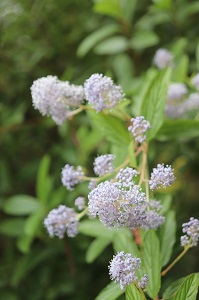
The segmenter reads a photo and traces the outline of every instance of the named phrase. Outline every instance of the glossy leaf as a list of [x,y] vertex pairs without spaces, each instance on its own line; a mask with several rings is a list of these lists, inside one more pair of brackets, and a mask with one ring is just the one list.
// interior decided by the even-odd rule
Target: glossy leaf
[[119,283],[112,282],[108,284],[98,295],[95,299],[96,300],[114,300],[118,298],[118,297],[124,293],[123,289],[122,291],[119,284]]
[[177,120],[165,120],[162,127],[161,128],[158,132],[157,134],[157,138],[162,141],[170,140],[182,139],[190,139],[199,136],[199,121],[193,120],[183,120],[179,119]]
[[125,37],[121,36],[115,36],[107,39],[98,44],[94,49],[94,51],[96,54],[103,55],[107,55],[120,53],[126,51],[128,48],[128,41]]
[[78,228],[79,232],[89,236],[103,238],[111,239],[112,238],[114,234],[114,230],[111,230],[105,227],[100,221],[96,220],[84,220],[86,221],[81,221]]
[[9,219],[5,220],[0,223],[0,233],[5,234],[3,235],[14,237],[22,235],[24,233],[24,229],[25,219],[19,218],[15,218],[13,219]]
[[110,36],[119,31],[119,26],[115,24],[109,24],[97,30],[89,35],[82,41],[77,50],[77,54],[79,57],[83,57],[84,56],[98,43],[104,39]]
[[164,291],[163,295],[163,299],[166,300],[168,299],[169,300],[173,297],[171,296],[175,296],[174,295],[179,287],[180,287],[182,283],[185,279],[187,277],[183,277],[175,281]]
[[146,31],[146,30],[144,31],[137,31],[133,36],[130,41],[130,45],[133,49],[137,50],[141,50],[155,45],[158,44],[159,40],[159,37],[155,33],[151,31]]
[[178,82],[185,82],[186,80],[187,75],[189,66],[189,57],[187,55],[183,55],[185,56],[182,56],[174,70],[172,75],[173,81]]
[[37,175],[37,179],[36,188],[37,198],[42,202],[46,202],[48,199],[48,197],[52,184],[48,175],[49,171],[50,163],[50,157],[46,155],[47,156],[44,156],[40,163]]
[[89,112],[88,115],[90,117],[93,124],[99,130],[103,133],[104,137],[108,139],[111,142],[115,144],[121,145],[129,145],[129,144],[131,140],[129,133],[124,124],[124,123],[119,120],[115,117],[101,113],[97,114],[93,112]]
[[111,240],[109,237],[108,239],[104,238],[97,238],[90,244],[88,249],[86,253],[86,259],[87,263],[92,263],[104,250],[111,242]]
[[17,195],[8,199],[5,203],[3,207],[4,212],[8,213],[6,214],[17,215],[27,215],[35,212],[39,210],[40,208],[40,203],[34,198],[30,196],[26,195]]
[[175,295],[172,299],[173,300],[196,300],[196,298],[198,290],[198,278],[197,274],[191,274],[190,276],[186,277],[186,278],[180,286],[177,291]]
[[119,18],[123,16],[120,4],[120,0],[108,0],[110,1],[104,0],[100,0],[96,2],[94,6],[94,11],[98,13],[108,15],[117,18]]
[[128,285],[126,289],[125,295],[125,299],[128,300],[143,300],[143,298],[140,292],[134,284],[130,284],[132,285]]
[[171,71],[172,70],[168,68],[168,69],[162,71],[158,73],[154,80],[153,80],[146,93],[144,100],[142,104],[141,113],[145,118],[145,119],[149,121],[152,127],[151,128],[148,132],[148,140],[150,140],[155,137],[158,131],[162,125],[163,124],[164,116],[164,112],[166,101],[166,96],[170,78]]
[[118,229],[115,233],[113,237],[113,247],[116,253],[117,252],[123,251],[126,253],[131,253],[133,257],[134,256],[139,256],[140,254],[137,246],[133,240],[133,238],[132,234],[130,230],[125,228],[123,229]]
[[143,257],[142,255],[144,267],[147,275],[148,275],[149,279],[148,285],[147,285],[146,289],[148,294],[151,298],[155,298],[157,295],[159,291],[161,282],[161,257],[159,241],[156,234],[153,230],[149,230],[144,236],[143,247]]
[[165,219],[165,223],[161,226],[159,230],[160,236],[160,245],[162,261],[162,266],[164,266],[169,262],[172,252],[173,248],[176,238],[176,226],[175,213],[174,211],[170,211],[166,214]]

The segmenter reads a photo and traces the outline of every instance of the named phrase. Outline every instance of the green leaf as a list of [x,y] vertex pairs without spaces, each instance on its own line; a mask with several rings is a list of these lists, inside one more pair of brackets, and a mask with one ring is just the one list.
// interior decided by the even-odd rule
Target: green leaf
[[103,27],[89,35],[82,41],[77,50],[77,54],[79,57],[83,57],[84,56],[99,42],[117,32],[119,32],[119,26],[115,24],[110,24]]
[[94,48],[94,52],[99,55],[110,55],[120,53],[126,51],[128,48],[128,41],[125,37],[121,36],[113,36],[115,37],[111,37],[100,43]]
[[111,240],[109,237],[108,239],[104,238],[97,238],[91,243],[86,253],[86,259],[87,263],[92,263],[104,250],[111,242]]
[[3,206],[3,210],[8,214],[15,215],[27,215],[35,212],[39,210],[41,206],[37,199],[27,195],[17,195],[8,199]]
[[128,285],[126,289],[125,296],[127,297],[124,299],[129,300],[143,300],[143,298],[140,292],[134,284],[130,284],[132,285]]
[[161,283],[161,257],[159,241],[156,234],[153,230],[149,230],[144,236],[143,247],[143,257],[142,255],[144,267],[147,275],[148,275],[149,279],[148,285],[147,285],[146,289],[148,294],[151,298],[155,298],[157,295],[159,291]]
[[141,50],[155,45],[158,44],[159,40],[159,37],[154,32],[150,31],[136,31],[134,35],[133,36],[130,41],[130,45],[133,49],[137,50]]
[[95,237],[103,238],[112,239],[112,238],[114,234],[114,230],[111,230],[107,228],[98,220],[84,220],[86,221],[81,221],[81,223],[79,225],[78,229],[80,233],[90,236]]
[[19,218],[15,219],[9,219],[1,222],[0,225],[0,233],[4,234],[11,237],[16,237],[22,235],[24,233],[24,229],[25,219]]
[[119,284],[119,283],[112,282],[108,284],[98,295],[95,299],[96,300],[114,300],[118,298],[118,297],[124,293],[123,289],[122,291]]
[[195,120],[183,120],[177,119],[179,120],[165,120],[162,127],[161,128],[158,132],[157,134],[157,138],[162,141],[170,140],[183,139],[189,139],[194,138],[199,136],[199,121]]
[[161,227],[159,230],[161,255],[162,259],[162,266],[164,266],[169,262],[172,252],[176,237],[176,226],[175,213],[174,211],[170,211],[166,214],[165,218],[165,222]]
[[33,237],[31,236],[24,235],[20,237],[19,238],[17,241],[17,246],[20,251],[24,253],[28,253],[30,251],[30,247],[33,240]]
[[174,294],[180,286],[185,279],[187,277],[183,277],[175,281],[164,291],[163,295],[163,299],[166,300],[168,300],[166,299],[170,300]]
[[129,133],[125,126],[123,122],[121,122],[118,118],[108,115],[103,114],[105,113],[97,113],[89,110],[88,115],[92,122],[94,127],[98,128],[109,141],[115,144],[122,145],[126,145],[128,146],[131,140]]
[[95,12],[98,13],[111,16],[117,18],[123,17],[123,15],[120,4],[120,0],[98,0],[95,4],[93,9],[94,9]]
[[123,16],[128,22],[132,22],[133,21],[133,17],[136,10],[137,0],[124,0],[120,2],[122,7],[123,15]]
[[185,279],[178,289],[175,295],[172,299],[173,300],[195,300],[197,295],[198,289],[198,275],[196,274],[191,274]]
[[24,230],[25,234],[29,236],[34,236],[37,232],[38,230],[41,226],[43,222],[44,216],[44,211],[42,210],[40,210],[35,213],[31,215],[27,218],[25,223]]
[[148,140],[150,140],[156,136],[156,134],[162,125],[164,118],[164,112],[166,101],[166,96],[170,78],[171,70],[169,67],[168,69],[160,71],[152,82],[148,89],[143,102],[142,104],[141,113],[145,118],[145,119],[149,121],[152,127],[149,131],[148,134]]
[[133,257],[134,256],[138,256],[137,257],[141,254],[140,253],[136,244],[134,243],[132,234],[130,230],[125,228],[121,228],[123,229],[118,229],[115,233],[113,237],[113,247],[116,253],[117,252],[123,251],[126,253],[131,253]]
[[50,157],[46,155],[46,156],[43,157],[40,163],[37,175],[36,190],[37,197],[40,201],[45,203],[48,199],[48,195],[49,195],[51,189],[52,183],[48,175],[49,171],[50,163]]
[[189,57],[187,55],[183,55],[178,62],[178,64],[176,65],[174,70],[172,76],[173,81],[178,82],[184,82],[186,79],[188,71],[189,65]]

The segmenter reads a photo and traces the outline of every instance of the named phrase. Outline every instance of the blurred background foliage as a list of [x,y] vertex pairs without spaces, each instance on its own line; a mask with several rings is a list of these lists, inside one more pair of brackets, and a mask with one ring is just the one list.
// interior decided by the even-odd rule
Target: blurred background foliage
[[[129,108],[131,112],[136,114],[137,109],[136,96],[142,86],[148,67],[153,71],[153,57],[157,48],[165,47],[174,53],[176,64],[173,80],[186,82],[188,76],[199,71],[199,46],[198,31],[199,2],[184,0],[155,0],[151,1],[121,0],[98,0],[94,1],[64,0],[1,0],[0,7],[0,151],[0,234],[0,289],[1,299],[11,300],[26,299],[57,299],[94,299],[108,281],[107,263],[113,254],[110,246],[93,264],[87,264],[85,260],[86,251],[92,238],[79,235],[74,239],[50,239],[43,228],[43,219],[49,211],[61,203],[72,206],[74,198],[80,194],[86,195],[87,189],[84,184],[70,194],[60,185],[60,171],[65,163],[84,166],[92,174],[92,160],[99,153],[118,152],[118,147],[106,142],[102,132],[96,126],[92,128],[85,114],[79,116],[59,128],[49,118],[45,118],[32,108],[30,90],[33,80],[43,76],[56,75],[61,79],[80,84],[94,72],[111,75],[122,86],[132,103]],[[150,150],[150,167],[159,162],[172,163],[176,173],[177,182],[170,191],[174,196],[173,207],[177,213],[178,227],[178,239],[181,233],[181,223],[187,221],[190,216],[198,217],[198,202],[199,160],[198,156],[199,138],[185,139],[170,142],[153,141]],[[192,249],[184,260],[182,265],[176,266],[168,281],[195,271],[198,261],[196,250]],[[179,252],[178,242],[174,251]]]

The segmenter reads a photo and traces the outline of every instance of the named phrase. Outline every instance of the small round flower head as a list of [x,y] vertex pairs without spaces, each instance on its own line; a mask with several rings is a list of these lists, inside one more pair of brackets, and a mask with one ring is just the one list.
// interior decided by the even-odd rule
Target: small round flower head
[[115,159],[115,155],[109,154],[105,154],[107,155],[102,155],[95,158],[94,165],[94,171],[96,175],[101,176],[102,176],[109,173],[114,172],[113,160]]
[[33,82],[33,85],[31,86],[31,90],[33,105],[35,109],[39,110],[42,115],[51,116],[55,122],[59,125],[62,124],[67,117],[68,115],[68,111],[65,104],[62,101],[65,89],[65,86],[63,82],[61,83],[56,76],[54,76],[48,75],[50,76],[40,78]]
[[123,91],[122,90],[120,86],[115,85],[111,78],[104,76],[101,74],[93,74],[90,78],[86,80],[84,85],[85,95],[86,100],[87,100],[92,107],[98,112],[103,110],[104,109],[111,108],[117,105],[124,97]]
[[198,73],[192,78],[191,82],[196,89],[197,90],[199,91],[199,73]]
[[140,285],[143,289],[146,285],[148,281],[147,280],[147,275],[144,275],[139,282],[138,278],[136,275],[137,270],[141,268],[141,262],[140,258],[132,257],[130,253],[124,254],[123,250],[115,255],[114,255],[112,260],[110,262],[109,269],[109,273],[111,280],[114,280],[115,282],[119,282],[121,289],[124,290],[126,286],[127,286],[132,283],[135,282]]
[[122,227],[126,226],[132,229],[138,228],[145,224],[146,215],[145,200],[145,194],[141,192],[140,187],[136,185],[131,186],[131,184],[128,189],[120,189],[120,185],[116,182],[105,181],[101,183],[94,189],[89,193],[88,197],[89,201],[88,203],[89,213],[94,217],[99,216],[99,220],[106,226],[110,228],[115,227]]
[[199,220],[192,217],[191,217],[189,222],[182,224],[182,230],[185,235],[181,237],[181,245],[184,247],[188,245],[192,246],[190,247],[197,246],[199,239]]
[[163,48],[161,48],[157,50],[154,57],[154,62],[156,66],[160,69],[163,69],[171,65],[172,65],[173,60],[173,56],[172,53],[167,50]]
[[174,119],[183,118],[184,116],[185,110],[184,103],[171,104],[168,102],[165,107],[165,116],[168,118]]
[[77,228],[78,224],[77,218],[76,217],[77,215],[72,208],[67,207],[63,205],[61,205],[56,209],[51,210],[47,216],[44,221],[44,225],[46,228],[48,232],[51,237],[57,236],[61,239],[63,238],[65,233],[70,237],[74,237],[76,236],[78,232]]
[[187,88],[185,84],[181,83],[172,83],[171,85],[170,83],[167,93],[167,101],[174,101],[172,100],[177,101],[178,99],[178,101],[183,99],[183,98],[187,93]]
[[120,170],[116,176],[117,181],[119,186],[122,188],[129,188],[129,187],[134,185],[133,178],[137,176],[139,173],[138,171],[132,168],[128,167],[124,168],[126,169],[120,169]]
[[142,143],[146,140],[146,136],[145,134],[151,127],[150,123],[146,120],[145,120],[143,116],[138,116],[140,117],[133,118],[131,119],[132,125],[128,127],[128,130],[132,133],[135,138],[135,140],[141,144]]
[[175,178],[173,172],[173,168],[172,170],[171,166],[167,165],[164,167],[164,164],[159,164],[158,163],[157,168],[153,168],[153,172],[151,174],[151,179],[149,182],[150,189],[153,190],[162,186],[164,187],[169,186],[174,182]]
[[69,85],[69,82],[62,82],[55,76],[48,75],[50,76],[40,78],[33,82],[31,89],[32,99],[34,108],[39,110],[42,115],[51,116],[54,121],[60,126],[65,120],[65,119],[69,117],[71,112],[71,108],[75,107],[80,105],[84,98],[84,90],[82,86]]
[[184,111],[192,111],[198,109],[199,109],[199,93],[192,93],[186,101],[184,101],[183,105]]
[[74,166],[70,166],[69,164],[66,164],[62,170],[61,175],[61,180],[63,185],[69,190],[73,190],[73,187],[80,182],[81,182],[81,179],[78,177],[84,176],[84,173],[81,166],[78,166],[75,171]]
[[85,198],[83,197],[79,197],[75,199],[75,204],[79,210],[83,210],[85,207]]
[[147,202],[146,203],[146,216],[145,223],[142,227],[145,229],[156,229],[162,225],[165,221],[165,217],[160,214],[160,209],[161,211],[162,206],[159,201],[155,200],[151,200]]

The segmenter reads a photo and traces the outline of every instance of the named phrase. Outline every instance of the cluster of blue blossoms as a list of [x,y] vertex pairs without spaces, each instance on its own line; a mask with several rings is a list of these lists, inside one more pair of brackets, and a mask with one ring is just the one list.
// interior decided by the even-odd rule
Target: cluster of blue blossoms
[[[161,214],[161,206],[160,202],[154,199],[149,199],[149,191],[143,191],[140,184],[144,181],[148,183],[148,187],[152,192],[156,189],[169,186],[173,183],[175,179],[173,170],[170,165],[159,164],[152,171],[149,180],[146,180],[138,170],[127,166],[119,168],[114,167],[115,155],[111,154],[105,154],[95,158],[93,165],[93,170],[96,177],[90,178],[86,176],[82,167],[80,166],[75,167],[67,164],[63,167],[61,174],[61,181],[64,187],[71,192],[78,183],[91,179],[88,186],[89,190],[87,205],[84,197],[77,197],[74,203],[78,210],[85,212],[88,216],[93,218],[98,217],[101,222],[108,228],[115,228],[126,227],[132,230],[140,228],[147,229],[156,229],[164,223],[165,219]],[[84,86],[79,86],[73,85],[68,82],[62,82],[55,76],[49,76],[38,79],[32,85],[31,90],[33,105],[38,110],[44,115],[51,116],[56,123],[60,125],[75,112],[75,109],[81,108],[85,101],[97,112],[115,107],[125,97],[120,86],[115,85],[111,78],[98,74],[93,74],[90,78],[85,81]],[[132,257],[130,253],[125,254],[123,251],[116,254],[111,261],[109,267],[110,278],[119,283],[122,290],[129,284],[134,283],[141,288],[145,288],[149,279],[146,274],[141,278],[137,278],[136,271],[140,268],[141,262],[140,258]],[[53,209],[44,220],[44,225],[51,237],[58,236],[61,240],[66,233],[69,237],[75,237],[78,233],[79,220],[83,214],[82,212],[78,213],[75,210],[64,205],[60,205],[57,209]],[[140,148],[146,144],[147,134],[151,127],[150,123],[142,116],[130,119],[128,129],[133,136],[136,143]],[[181,245],[185,247],[188,246],[192,247],[197,245],[199,238],[199,220],[191,218],[189,222],[183,224],[183,232],[185,235],[181,237]],[[172,102],[183,100],[187,92],[186,86],[180,83],[175,83],[170,86],[168,92],[167,110],[168,115]],[[173,64],[173,57],[171,53],[164,49],[159,49],[154,58],[154,62],[158,68],[162,69]],[[192,83],[199,91],[199,74],[193,78]],[[193,106],[198,102],[199,96],[191,96],[195,99],[190,100]]]

